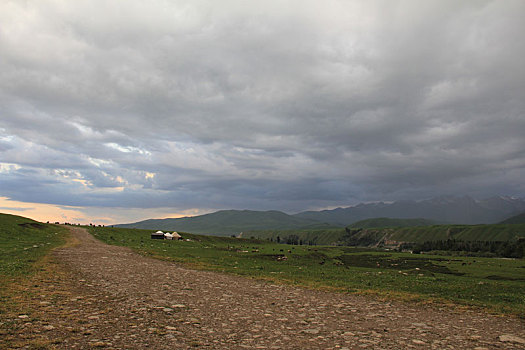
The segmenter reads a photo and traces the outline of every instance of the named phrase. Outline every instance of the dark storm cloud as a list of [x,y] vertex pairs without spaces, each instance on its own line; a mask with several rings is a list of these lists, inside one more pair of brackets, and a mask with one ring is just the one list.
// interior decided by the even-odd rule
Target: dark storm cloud
[[149,2],[95,3],[85,0],[59,4],[45,1],[9,2],[0,5],[0,115],[1,194],[17,200],[80,206],[136,207],[280,209],[290,211],[347,204],[371,200],[416,199],[446,193],[525,195],[522,180],[525,176],[525,91],[523,2],[517,1],[392,1],[373,3],[351,2],[254,2],[160,1]]

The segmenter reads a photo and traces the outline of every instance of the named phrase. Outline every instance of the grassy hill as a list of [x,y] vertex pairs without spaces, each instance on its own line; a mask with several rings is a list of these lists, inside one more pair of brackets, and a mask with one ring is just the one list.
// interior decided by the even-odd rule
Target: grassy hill
[[359,221],[352,224],[347,227],[354,228],[373,228],[396,227],[404,227],[427,226],[436,225],[435,221],[420,218],[412,219],[383,218],[372,218]]
[[11,280],[31,273],[33,265],[53,248],[63,243],[64,237],[65,229],[54,225],[41,223],[30,219],[18,216],[6,214],[0,214],[0,286],[4,285]]
[[281,242],[287,242],[290,237],[305,244],[326,245],[375,246],[390,245],[396,245],[402,242],[418,243],[451,239],[463,241],[511,241],[525,236],[525,224],[511,224],[501,225],[442,225],[407,227],[365,228],[329,229],[307,230],[273,230],[248,232],[249,235],[263,239],[276,241],[278,236]]
[[408,228],[403,228],[392,237],[400,240],[405,239],[412,239],[417,242],[428,240],[451,239],[470,241],[507,241],[516,239],[519,237],[525,237],[525,225],[520,225],[515,227],[510,225],[440,225],[429,227],[426,229],[422,228],[418,230],[412,230]]
[[420,227],[386,228],[382,229],[348,229],[346,234],[340,242],[351,245],[363,245],[367,246],[382,245],[394,245],[402,242],[421,243],[428,241],[443,241],[447,240],[470,241],[509,241],[516,240],[521,237],[525,237],[525,225],[434,225],[436,226]]
[[270,230],[250,231],[245,234],[244,237],[254,237],[275,242],[296,244],[313,245],[333,245],[341,239],[345,234],[345,229],[341,228],[330,228],[326,229],[314,229],[292,230]]
[[299,218],[277,211],[222,210],[214,213],[193,217],[162,219],[152,219],[130,224],[126,224],[116,225],[116,227],[129,228],[180,231],[189,232],[197,234],[226,235],[238,234],[242,232],[257,230],[267,230],[280,229],[285,230],[294,229],[319,228],[334,227],[314,220],[304,219]]
[[509,218],[501,222],[500,224],[525,224],[525,212]]

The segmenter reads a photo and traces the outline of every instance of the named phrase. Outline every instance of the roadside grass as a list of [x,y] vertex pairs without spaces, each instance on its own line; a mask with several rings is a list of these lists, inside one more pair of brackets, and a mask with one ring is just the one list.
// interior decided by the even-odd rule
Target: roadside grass
[[0,214],[0,306],[0,313],[5,311],[4,307],[11,298],[13,293],[9,291],[14,283],[23,281],[42,269],[41,263],[45,256],[54,248],[61,245],[65,242],[66,229],[55,225],[39,223],[30,219],[8,214]]
[[210,236],[202,236],[182,233],[183,241],[150,240],[150,230],[92,227],[90,232],[97,238],[109,244],[128,246],[142,254],[158,258],[187,264],[193,267],[230,273],[278,282],[309,287],[363,294],[369,294],[398,299],[461,305],[484,308],[493,312],[525,316],[525,259],[480,258],[421,255],[347,247],[286,245],[257,240]]
[[56,264],[51,261],[48,254],[53,248],[63,245],[67,237],[67,229],[56,225],[39,223],[30,219],[14,215],[0,214],[0,348],[14,348],[47,349],[56,348],[52,345],[53,340],[46,339],[45,335],[28,334],[25,322],[18,318],[19,315],[31,315],[34,321],[33,313],[35,301],[40,299],[42,281],[50,281],[55,279],[58,272]]

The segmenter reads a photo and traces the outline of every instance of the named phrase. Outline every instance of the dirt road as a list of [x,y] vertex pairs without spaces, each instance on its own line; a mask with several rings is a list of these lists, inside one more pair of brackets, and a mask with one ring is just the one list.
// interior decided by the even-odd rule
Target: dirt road
[[18,315],[11,321],[20,328],[19,337],[51,347],[70,349],[94,348],[141,349],[351,349],[359,348],[388,349],[418,348],[423,349],[525,349],[525,321],[509,317],[500,317],[477,311],[395,302],[383,302],[372,298],[309,290],[267,283],[219,273],[193,270],[171,263],[143,257],[126,248],[106,245],[96,240],[82,228],[70,228],[78,243],[55,251],[53,260],[60,272],[37,283],[40,293],[32,305],[30,314]]

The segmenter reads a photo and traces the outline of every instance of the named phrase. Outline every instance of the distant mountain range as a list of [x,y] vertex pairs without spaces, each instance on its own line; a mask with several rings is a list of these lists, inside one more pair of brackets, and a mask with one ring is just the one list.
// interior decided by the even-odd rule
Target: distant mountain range
[[227,235],[256,230],[284,230],[323,229],[332,227],[345,227],[361,220],[376,218],[389,218],[404,219],[419,218],[445,224],[487,224],[498,223],[512,216],[525,212],[525,200],[508,197],[494,197],[482,200],[476,200],[470,197],[443,196],[421,201],[400,201],[389,203],[384,202],[363,204],[350,207],[319,211],[307,211],[292,215],[277,211],[224,210],[208,214],[193,217],[162,219],[152,219],[128,224],[114,225],[117,227],[180,231],[201,234]]
[[188,232],[198,234],[229,235],[233,234],[237,235],[244,231],[281,229],[290,230],[324,228],[334,227],[333,225],[325,224],[318,221],[305,218],[301,218],[286,214],[279,211],[261,211],[239,210],[224,210],[216,212],[194,217],[159,219],[152,219],[130,224],[115,225],[116,227],[127,228],[150,229]]
[[467,196],[460,197],[448,196],[443,196],[421,201],[399,201],[391,203],[380,203],[361,204],[351,207],[320,211],[309,211],[296,214],[295,217],[326,222],[334,225],[345,226],[361,220],[380,217],[409,219],[410,218],[422,218],[448,224],[486,224],[497,223],[512,216],[525,211],[525,200],[507,197],[493,197],[482,200],[476,200]]
[[517,215],[516,215],[500,222],[500,224],[525,224],[525,212],[522,213]]

